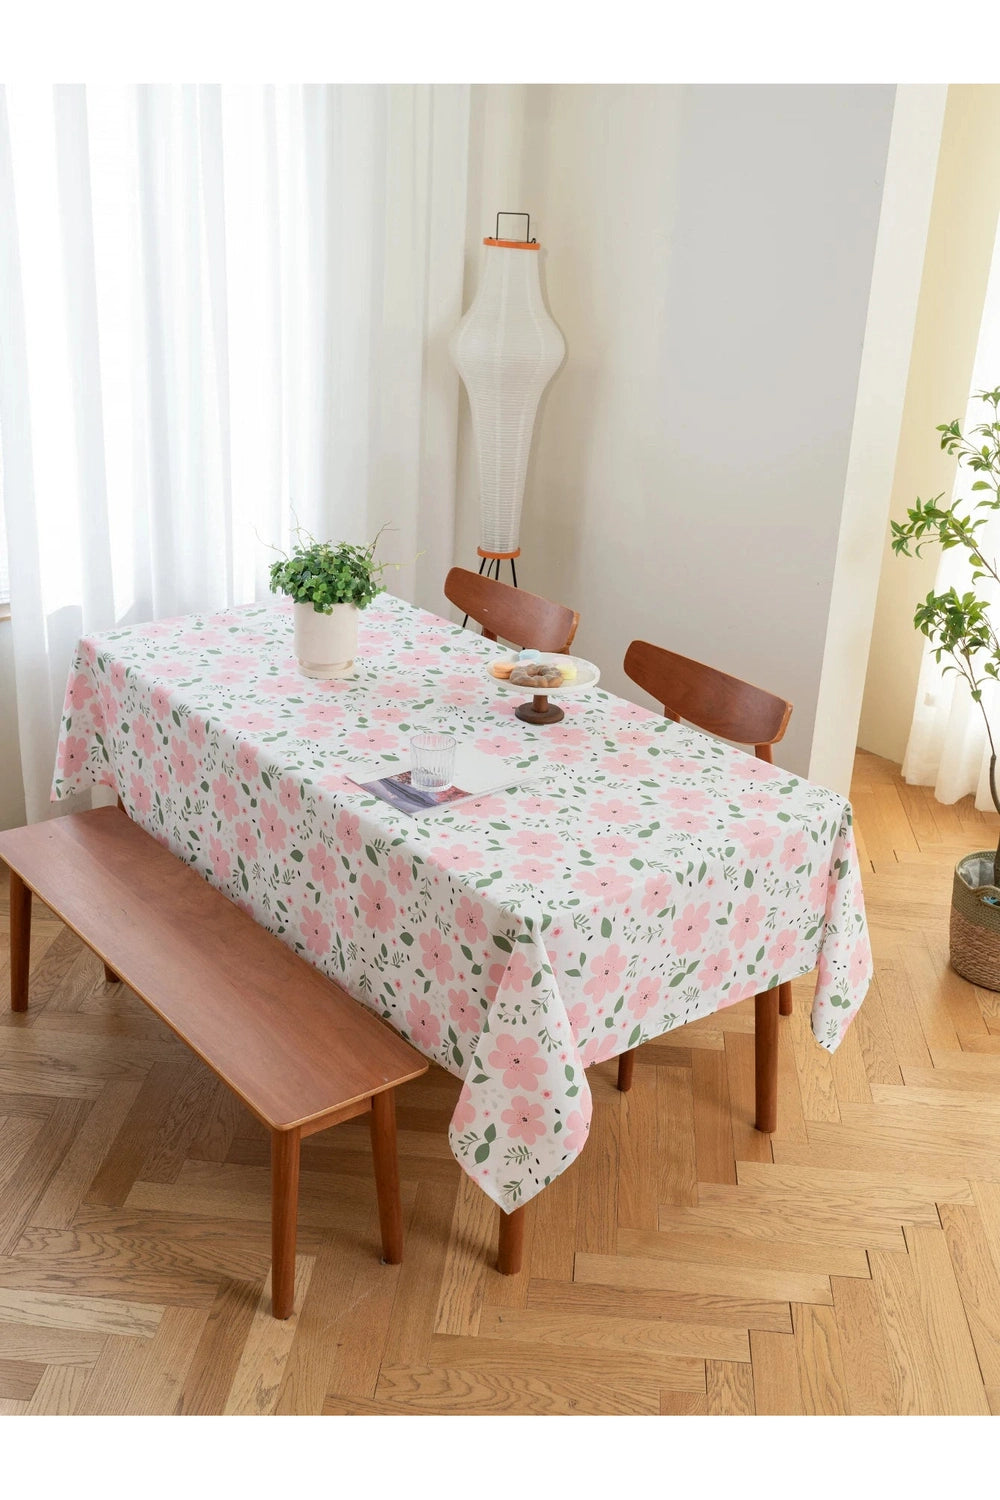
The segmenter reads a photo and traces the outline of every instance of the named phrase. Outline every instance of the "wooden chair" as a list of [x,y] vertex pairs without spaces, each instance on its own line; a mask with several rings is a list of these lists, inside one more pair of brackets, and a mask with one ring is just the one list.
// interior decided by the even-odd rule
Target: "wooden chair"
[[[664,706],[665,715],[676,721],[683,720],[715,736],[752,747],[758,758],[772,764],[771,746],[783,738],[793,706],[779,697],[720,671],[647,642],[633,640],[625,654],[624,669],[629,677]],[[777,1077],[777,1015],[790,1015],[792,1008],[791,984],[787,982],[755,998],[755,1043],[757,1090],[757,1128],[768,1133],[776,1128]],[[635,1055],[634,1050],[619,1057],[618,1088],[625,1092],[631,1087]]]
[[445,579],[444,592],[449,601],[482,626],[482,633],[489,640],[502,639],[522,649],[533,649],[544,652],[569,654],[579,621],[579,614],[568,607],[491,578],[454,566]]

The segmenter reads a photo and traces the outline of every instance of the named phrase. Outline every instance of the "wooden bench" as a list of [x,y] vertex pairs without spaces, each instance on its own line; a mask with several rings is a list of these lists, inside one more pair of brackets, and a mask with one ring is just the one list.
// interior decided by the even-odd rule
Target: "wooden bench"
[[12,1009],[27,1010],[32,891],[103,960],[108,978],[121,978],[226,1083],[272,1134],[272,1313],[287,1319],[293,1306],[300,1144],[303,1137],[369,1111],[383,1256],[391,1264],[402,1259],[402,1227],[393,1089],[425,1072],[429,1063],[379,1020],[115,808],[105,808],[0,833],[0,856],[10,868]]

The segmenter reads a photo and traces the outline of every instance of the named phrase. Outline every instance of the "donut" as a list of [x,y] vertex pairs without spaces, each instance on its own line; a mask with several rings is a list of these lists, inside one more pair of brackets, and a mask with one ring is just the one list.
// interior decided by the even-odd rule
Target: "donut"
[[537,692],[561,686],[564,680],[561,670],[554,664],[539,662],[518,665],[511,674],[510,679],[511,684],[531,688]]

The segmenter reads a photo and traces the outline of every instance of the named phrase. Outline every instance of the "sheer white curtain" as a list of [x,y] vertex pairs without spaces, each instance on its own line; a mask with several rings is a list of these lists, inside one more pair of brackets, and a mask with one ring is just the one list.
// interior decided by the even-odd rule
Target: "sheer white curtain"
[[[933,786],[936,799],[948,805],[973,792],[977,809],[993,809],[988,777],[990,752],[982,710],[971,698],[967,684],[956,672],[946,672],[936,663],[928,643],[924,650],[912,723],[902,769],[905,780],[911,784]],[[972,427],[986,420],[989,409],[974,399],[975,392],[1000,386],[1000,240],[998,236],[991,267],[973,375],[972,392],[961,431],[967,435]],[[977,594],[992,601],[995,614],[1000,614],[1000,601],[988,578],[972,583],[972,570],[963,548],[943,551],[934,588],[941,592],[953,585],[961,593],[974,588]],[[1000,558],[1000,511],[992,514],[982,534],[982,548],[989,557]],[[995,683],[987,683],[982,697],[992,725],[997,723],[998,692]],[[976,475],[961,465],[956,476],[955,496],[969,496]]]
[[468,134],[468,89],[460,86],[227,86],[57,87],[10,86],[0,92],[0,451],[9,554],[19,733],[29,818],[46,812],[57,725],[71,652],[81,633],[264,597],[270,544],[287,545],[293,519],[316,535],[367,541],[384,521],[393,524],[380,554],[407,562],[392,588],[433,606],[452,553],[458,383],[447,356],[447,336],[461,314]]

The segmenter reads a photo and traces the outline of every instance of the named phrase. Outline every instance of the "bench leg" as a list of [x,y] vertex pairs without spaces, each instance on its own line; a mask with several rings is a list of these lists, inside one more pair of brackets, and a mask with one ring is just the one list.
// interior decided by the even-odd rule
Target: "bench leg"
[[521,1271],[523,1259],[526,1204],[510,1213],[500,1210],[498,1255],[497,1268],[502,1275],[514,1275]]
[[300,1130],[272,1131],[272,1315],[278,1319],[287,1319],[293,1310],[300,1151]]
[[617,1087],[620,1092],[627,1092],[632,1088],[635,1062],[635,1049],[629,1052],[620,1055],[618,1062]]
[[790,1016],[793,1012],[792,986],[790,982],[784,982],[779,987],[779,1010],[781,1016]]
[[394,1091],[390,1089],[372,1096],[370,1120],[371,1137],[382,1246],[382,1259],[389,1264],[401,1264],[403,1253],[403,1227],[399,1176]]
[[765,1133],[772,1133],[777,1127],[777,1114],[779,993],[776,987],[755,997],[755,1066],[756,1128]]
[[10,874],[10,957],[11,979],[11,1009],[16,1012],[25,1012],[28,1008],[28,988],[32,899],[32,891],[12,868]]

